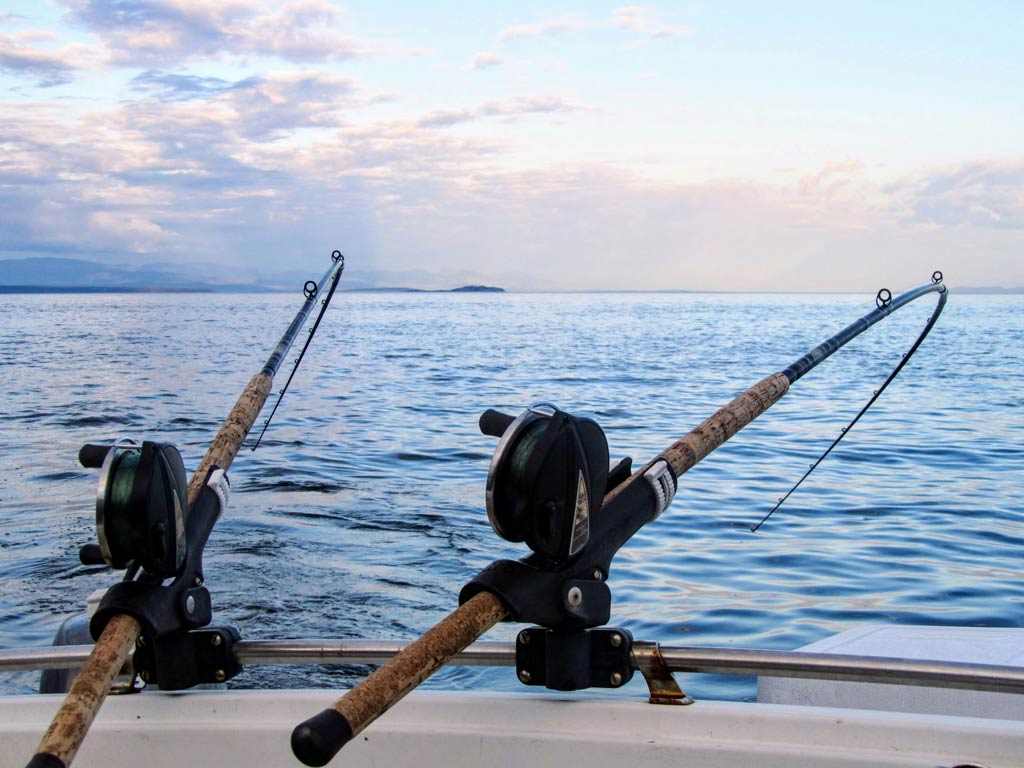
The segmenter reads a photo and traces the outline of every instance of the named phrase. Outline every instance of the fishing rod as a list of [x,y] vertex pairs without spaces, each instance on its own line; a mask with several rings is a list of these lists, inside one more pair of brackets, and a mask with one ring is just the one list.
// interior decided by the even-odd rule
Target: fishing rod
[[223,682],[242,670],[231,650],[240,637],[233,627],[206,628],[212,619],[211,597],[203,582],[202,555],[207,539],[228,502],[230,485],[226,474],[272,390],[273,379],[322,292],[327,287],[316,325],[324,313],[345,266],[342,253],[333,251],[332,263],[319,282],[307,281],[304,291],[305,301],[262,369],[252,377],[217,433],[187,486],[182,458],[174,445],[145,441],[140,445],[120,440],[110,445],[86,444],[78,455],[82,466],[100,469],[96,511],[98,544],[86,544],[79,552],[83,564],[126,569],[125,579],[108,590],[89,624],[96,643],[85,665],[74,680],[27,768],[68,768],[130,652],[135,648],[134,665],[143,681],[167,690],[178,690],[202,683]]
[[[940,272],[933,273],[932,282],[893,299],[884,288],[876,298],[876,308],[787,367],[760,380],[635,472],[628,456],[611,466],[605,434],[592,419],[574,417],[549,404],[532,405],[516,418],[490,409],[479,418],[482,433],[500,438],[488,474],[486,490],[487,515],[498,536],[513,542],[525,541],[532,553],[519,560],[497,560],[475,576],[460,592],[458,608],[327,708],[296,726],[290,739],[294,755],[308,766],[324,766],[350,740],[453,657],[503,619],[538,625],[521,631],[516,642],[516,673],[521,682],[565,691],[594,687],[620,687],[632,678],[632,635],[625,629],[603,628],[610,618],[611,593],[607,583],[612,558],[636,531],[656,518],[672,503],[679,477],[779,400],[793,383],[873,325],[918,298],[937,292],[937,305],[926,326],[925,335],[944,308],[948,296]],[[685,697],[667,672],[661,694],[652,689],[652,702],[684,703]]]

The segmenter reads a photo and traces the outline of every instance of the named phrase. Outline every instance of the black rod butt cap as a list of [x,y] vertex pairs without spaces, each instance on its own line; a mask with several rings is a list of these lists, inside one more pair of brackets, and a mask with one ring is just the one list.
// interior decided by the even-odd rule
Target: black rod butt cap
[[296,726],[292,733],[291,740],[292,751],[296,758],[306,765],[318,768],[327,764],[353,736],[351,727],[345,717],[333,709],[326,709]]
[[65,764],[60,758],[48,753],[36,753],[27,765],[27,768],[66,768]]

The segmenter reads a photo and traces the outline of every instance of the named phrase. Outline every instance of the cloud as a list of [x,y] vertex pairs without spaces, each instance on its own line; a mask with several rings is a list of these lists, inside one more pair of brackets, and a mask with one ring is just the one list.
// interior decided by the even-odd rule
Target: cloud
[[234,87],[229,81],[215,77],[209,77],[152,70],[147,70],[133,78],[130,82],[133,89],[165,101],[177,101],[209,97]]
[[834,192],[848,184],[852,178],[864,171],[864,164],[855,158],[842,161],[828,163],[816,173],[803,176],[799,183],[799,188],[802,194],[819,194],[823,192]]
[[579,14],[564,14],[564,15],[531,24],[513,25],[502,30],[499,34],[498,39],[503,42],[513,40],[534,38],[557,35],[587,27],[589,23]]
[[310,127],[334,127],[341,124],[338,110],[364,105],[373,100],[357,95],[356,87],[350,79],[322,73],[290,73],[264,78],[250,78],[226,92],[222,101],[231,107],[237,117],[236,124],[242,136],[252,140],[263,140],[288,134],[299,128]]
[[474,108],[436,110],[418,119],[416,123],[419,127],[443,128],[484,118],[497,117],[511,118],[532,114],[546,114],[585,111],[597,111],[596,107],[570,101],[558,96],[546,97],[523,97],[502,101],[491,101]]
[[613,28],[643,39],[641,43],[653,40],[692,36],[694,32],[690,26],[666,23],[662,20],[654,6],[624,6],[614,10],[610,18],[603,20],[589,19],[579,14],[568,14],[529,24],[522,24],[510,26],[502,30],[498,36],[499,41],[504,42],[553,36],[586,29]]
[[89,228],[88,233],[90,237],[108,247],[123,248],[137,254],[154,252],[158,247],[167,247],[167,240],[170,234],[159,225],[136,213],[106,210],[94,211],[88,215]]
[[295,0],[268,11],[265,4],[254,0],[226,0],[214,3],[198,0],[65,0],[71,19],[96,34],[107,48],[114,63],[126,66],[145,66],[178,65],[191,59],[214,59],[226,54],[276,56],[289,61],[304,63],[352,60],[375,55],[375,46],[340,33],[346,19],[339,8],[321,0]]
[[[270,165],[263,164],[260,146],[288,140],[298,130],[334,131],[342,122],[338,112],[372,102],[347,79],[321,73],[286,73],[228,83],[193,81],[151,72],[137,85],[161,90],[160,97],[123,102],[110,108],[83,113],[76,118],[57,107],[28,104],[0,104],[0,143],[7,149],[0,159],[0,187],[7,189],[11,221],[20,221],[43,242],[63,242],[62,235],[41,222],[61,221],[70,233],[112,229],[116,222],[120,232],[151,238],[166,232],[168,242],[177,226],[164,223],[169,216],[204,217],[223,206],[227,193],[258,193],[290,182],[287,152]],[[110,211],[117,211],[116,218],[103,218]]]
[[498,54],[486,52],[480,52],[475,55],[472,62],[467,68],[472,71],[476,71],[497,66],[504,65],[506,58]]
[[612,17],[611,24],[618,29],[635,33],[642,36],[653,39],[661,39],[692,35],[693,31],[689,26],[674,24],[667,24],[661,21],[657,13],[657,9],[652,6],[626,6],[614,10]]
[[149,72],[133,81],[136,87],[156,97],[124,103],[108,117],[123,122],[125,134],[137,136],[150,145],[150,156],[164,159],[168,167],[189,170],[197,163],[222,182],[240,170],[243,155],[251,150],[250,144],[286,140],[302,129],[327,130],[342,125],[341,112],[371,104],[382,98],[361,93],[350,78],[315,72],[273,73],[229,83],[217,78],[198,78],[170,73]]
[[52,33],[38,30],[26,30],[12,35],[0,33],[0,69],[17,75],[24,74],[36,78],[37,84],[42,87],[50,87],[67,83],[73,80],[76,72],[83,68],[83,62],[88,62],[96,57],[97,51],[92,47],[80,44],[72,44],[55,51],[46,50],[30,44],[51,39]]
[[290,61],[304,63],[326,61],[342,61],[373,57],[378,51],[366,42],[339,34],[338,28],[344,25],[344,14],[335,6],[316,0],[300,0],[287,3],[276,12],[260,14],[231,31],[232,37],[239,40],[241,53],[273,54]]
[[[321,255],[339,246],[365,269],[425,270],[494,277],[510,288],[556,289],[577,288],[855,289],[917,284],[939,266],[962,284],[1024,283],[1020,254],[1024,159],[983,161],[922,171],[886,186],[856,159],[831,163],[806,174],[800,184],[728,179],[667,183],[605,162],[541,163],[523,169],[512,130],[503,133],[505,122],[595,109],[565,97],[526,95],[399,119],[373,120],[358,112],[382,97],[365,92],[353,80],[322,71],[274,72],[237,80],[150,68],[132,80],[133,91],[116,103],[0,102],[0,256],[28,251],[88,255],[132,262],[152,253],[171,260],[270,264],[285,253]],[[486,133],[447,128],[480,120],[492,121]]]
[[947,228],[968,226],[982,228],[1024,230],[1024,157],[1013,160],[993,160],[977,161],[924,172],[887,187],[896,204],[895,209],[911,220]]

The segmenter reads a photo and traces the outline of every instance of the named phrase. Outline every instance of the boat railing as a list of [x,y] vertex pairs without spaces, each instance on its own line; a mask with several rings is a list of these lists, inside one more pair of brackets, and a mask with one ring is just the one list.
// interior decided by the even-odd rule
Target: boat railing
[[[631,665],[641,671],[657,653],[671,672],[794,678],[916,686],[1024,694],[1024,667],[959,662],[793,651],[675,646],[634,642]],[[234,647],[237,659],[242,665],[384,664],[407,646],[405,642],[377,640],[325,640],[254,640],[237,642]],[[0,672],[74,668],[84,665],[93,645],[69,645],[10,649],[0,649]],[[515,643],[478,641],[451,659],[449,665],[511,667],[516,663]]]

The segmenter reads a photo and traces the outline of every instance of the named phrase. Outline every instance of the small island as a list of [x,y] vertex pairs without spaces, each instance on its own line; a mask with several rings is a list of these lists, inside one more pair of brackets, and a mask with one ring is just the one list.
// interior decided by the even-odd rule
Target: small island
[[467,285],[452,289],[451,292],[505,292],[505,288],[491,286],[479,285]]

